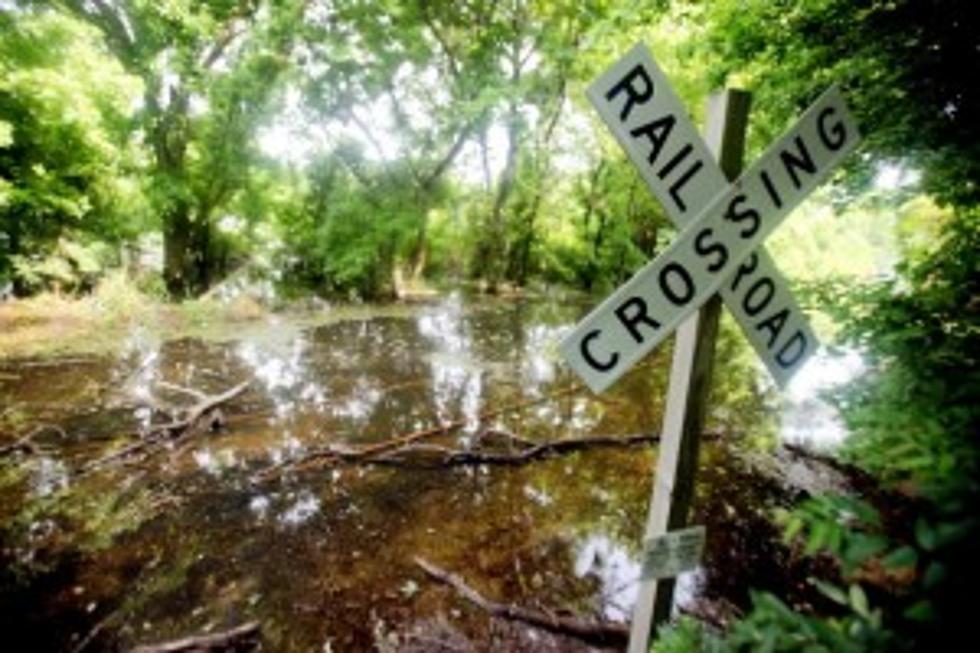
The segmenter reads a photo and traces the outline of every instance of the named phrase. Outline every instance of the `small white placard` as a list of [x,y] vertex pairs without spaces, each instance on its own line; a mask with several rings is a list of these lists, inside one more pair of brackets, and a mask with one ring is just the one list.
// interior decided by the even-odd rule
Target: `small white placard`
[[646,579],[657,579],[675,577],[682,572],[698,567],[703,553],[706,536],[706,528],[702,525],[681,530],[669,532],[661,536],[645,541],[641,578]]

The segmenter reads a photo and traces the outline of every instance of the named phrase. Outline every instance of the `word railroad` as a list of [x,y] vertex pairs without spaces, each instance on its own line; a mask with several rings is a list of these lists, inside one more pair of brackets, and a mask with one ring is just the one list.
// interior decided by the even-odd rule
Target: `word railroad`
[[814,351],[818,341],[767,252],[757,247],[860,141],[852,117],[835,86],[823,93],[793,126],[733,183],[729,184],[688,118],[674,91],[646,48],[638,44],[589,88],[588,96],[681,233],[670,247],[594,309],[561,343],[562,355],[594,392],[603,391],[671,333],[688,316],[718,291],[777,383],[783,385]]

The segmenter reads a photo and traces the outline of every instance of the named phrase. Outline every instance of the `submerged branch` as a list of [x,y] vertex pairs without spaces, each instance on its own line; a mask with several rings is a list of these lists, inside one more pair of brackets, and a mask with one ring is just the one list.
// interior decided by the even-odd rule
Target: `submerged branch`
[[131,653],[177,653],[188,652],[203,653],[211,651],[241,651],[256,650],[260,643],[260,624],[256,621],[251,621],[226,631],[205,635],[188,637],[173,641],[155,644],[142,645],[132,649]]
[[[412,445],[421,441],[450,433],[471,424],[474,420],[470,418],[461,418],[428,428],[394,436],[380,442],[359,447],[344,447],[335,445],[314,449],[299,457],[276,464],[259,473],[259,480],[265,480],[278,475],[285,471],[302,469],[319,464],[334,464],[338,462],[359,462],[363,463],[384,462],[385,454],[395,451],[401,451]],[[553,399],[580,391],[583,387],[578,384],[573,384],[553,393],[540,397],[481,412],[475,419],[478,424],[505,413],[520,410]]]
[[173,443],[203,430],[215,430],[224,424],[224,418],[217,409],[242,394],[249,387],[250,381],[245,381],[217,395],[205,395],[196,391],[186,390],[202,397],[197,403],[186,410],[183,416],[163,424],[153,425],[143,434],[141,439],[119,450],[106,455],[90,463],[82,468],[81,472],[86,473],[166,443]]
[[594,448],[623,447],[656,443],[660,437],[653,434],[636,434],[624,436],[596,436],[576,438],[566,438],[525,446],[522,451],[510,452],[489,451],[476,449],[455,449],[433,445],[413,445],[371,460],[374,464],[405,466],[424,466],[424,462],[417,459],[417,454],[434,453],[440,455],[429,464],[434,467],[444,467],[489,464],[507,466],[518,466],[555,456]]
[[413,561],[430,577],[451,587],[464,598],[492,616],[520,622],[534,626],[555,634],[573,637],[593,645],[613,647],[622,647],[627,643],[629,632],[628,624],[613,622],[601,622],[554,614],[506,603],[501,603],[490,600],[465,583],[462,578],[435,565],[417,556]]
[[[536,443],[522,437],[498,431],[487,431],[479,438],[476,446],[463,449],[422,442],[409,443],[392,450],[387,450],[377,453],[338,446],[330,446],[307,454],[295,460],[277,464],[259,472],[255,479],[260,482],[275,478],[287,471],[299,468],[308,469],[313,461],[320,465],[337,465],[342,464],[405,467],[428,469],[483,465],[518,466],[557,456],[595,448],[626,447],[659,442],[659,436],[655,434],[635,434],[619,436],[602,435],[560,439]],[[510,445],[507,450],[492,447],[482,442],[488,433],[506,435]]]
[[0,457],[19,452],[35,453],[39,451],[39,446],[33,442],[35,437],[47,430],[52,430],[59,434],[62,438],[66,438],[67,436],[63,429],[55,425],[49,424],[43,424],[33,429],[25,435],[8,444],[0,446]]

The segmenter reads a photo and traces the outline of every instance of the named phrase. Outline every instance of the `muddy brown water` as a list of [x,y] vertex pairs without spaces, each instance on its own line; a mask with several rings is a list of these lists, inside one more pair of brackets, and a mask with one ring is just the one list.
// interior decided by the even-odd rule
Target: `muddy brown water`
[[[468,300],[455,296],[391,310],[364,310],[317,327],[300,327],[281,317],[218,342],[183,340],[154,342],[136,332],[114,356],[0,363],[0,408],[8,438],[41,424],[58,426],[38,436],[39,452],[8,455],[0,468],[0,618],[5,638],[33,651],[114,650],[232,627],[253,618],[261,624],[265,651],[467,650],[580,650],[582,646],[521,626],[494,621],[416,568],[412,558],[419,555],[461,576],[489,598],[557,612],[623,621],[634,597],[641,536],[655,459],[655,447],[591,450],[511,468],[484,466],[433,470],[347,466],[312,469],[259,483],[255,472],[321,445],[369,443],[453,420],[466,421],[443,442],[464,448],[486,427],[505,429],[531,439],[654,432],[659,428],[670,352],[663,347],[601,398],[584,390],[558,394],[575,380],[558,359],[555,343],[587,307],[539,301]],[[785,573],[788,557],[767,517],[772,507],[788,500],[785,491],[741,466],[731,446],[765,446],[775,429],[771,398],[759,393],[749,358],[730,339],[720,342],[720,363],[709,429],[722,438],[703,447],[695,520],[710,527],[704,566],[682,577],[677,598],[682,606],[706,600],[744,608],[749,586],[792,592],[797,581]],[[183,398],[156,385],[162,380],[214,394],[249,379],[250,389],[225,407],[227,429],[195,437],[189,447],[80,477],[73,472],[123,441],[150,418],[145,399],[151,394],[176,402]],[[522,402],[525,407],[482,420],[481,413]]]

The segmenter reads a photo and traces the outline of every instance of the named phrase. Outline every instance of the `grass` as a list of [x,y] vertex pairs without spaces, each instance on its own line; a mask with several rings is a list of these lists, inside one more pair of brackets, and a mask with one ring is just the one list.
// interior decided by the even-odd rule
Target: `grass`
[[[222,297],[219,292],[202,298],[173,303],[141,290],[121,271],[107,276],[91,294],[77,297],[47,292],[33,297],[0,303],[0,362],[58,356],[111,354],[119,351],[134,333],[158,341],[191,337],[211,341],[230,341],[246,337],[259,338],[288,329],[303,328],[352,319],[367,319],[375,317],[404,317],[414,314],[413,301],[405,301],[382,304],[362,303],[334,305],[308,296],[294,301],[272,309],[246,291],[236,291]],[[431,293],[421,293],[413,299],[431,298]]]
[[169,303],[141,291],[120,272],[104,279],[92,294],[76,297],[46,292],[30,298],[13,300],[0,304],[0,359],[43,357],[70,354],[95,354],[111,352],[132,332],[138,329],[165,339],[185,336],[218,337],[247,323],[261,322],[269,315],[264,307],[245,294],[230,300],[204,299],[187,301],[179,304]]

